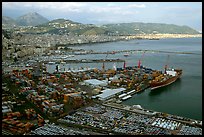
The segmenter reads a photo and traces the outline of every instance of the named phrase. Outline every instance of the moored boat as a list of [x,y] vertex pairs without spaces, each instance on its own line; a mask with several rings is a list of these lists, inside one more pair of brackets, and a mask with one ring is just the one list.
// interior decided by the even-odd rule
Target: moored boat
[[153,79],[155,80],[150,81],[150,86],[151,90],[152,90],[162,87],[166,86],[173,83],[174,82],[181,77],[182,73],[182,70],[180,69],[174,69],[170,70],[167,70],[163,77],[158,79]]

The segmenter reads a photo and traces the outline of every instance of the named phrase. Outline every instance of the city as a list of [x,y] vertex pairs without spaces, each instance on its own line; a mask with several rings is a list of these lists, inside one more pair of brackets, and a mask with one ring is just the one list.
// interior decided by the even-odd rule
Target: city
[[[49,20],[36,12],[27,14],[15,19],[7,17],[11,9],[9,9],[9,3],[4,2],[4,12],[2,22],[2,135],[202,135],[202,124],[200,106],[200,99],[202,102],[199,86],[187,84],[189,76],[194,82],[199,84],[202,80],[202,76],[200,76],[200,62],[202,55],[200,49],[202,34],[198,31],[187,26],[153,23],[123,23],[98,25],[81,23],[75,22],[68,19],[59,19]],[[138,8],[145,8],[148,3],[133,3],[133,5],[123,5],[121,8],[136,6]],[[107,5],[107,11],[109,6],[114,9],[114,6]],[[189,68],[195,69],[194,74]],[[29,3],[37,6],[38,3]],[[192,90],[198,91],[193,93]],[[185,91],[188,87],[189,91]],[[18,3],[12,3],[18,5]]]

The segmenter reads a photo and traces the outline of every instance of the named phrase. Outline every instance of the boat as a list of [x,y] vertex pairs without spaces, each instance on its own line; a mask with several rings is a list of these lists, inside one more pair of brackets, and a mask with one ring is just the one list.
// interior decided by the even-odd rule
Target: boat
[[125,58],[126,57],[130,55],[127,53],[124,54]]
[[54,56],[53,59],[67,59],[71,57],[74,57],[74,55],[62,55],[60,56]]
[[150,84],[151,91],[152,90],[163,87],[169,85],[173,83],[178,79],[181,77],[182,73],[182,69],[173,69],[165,71],[165,73],[166,74],[162,75],[162,79],[159,79],[150,81],[149,85]]
[[112,50],[112,54],[115,54],[117,52],[113,51]]
[[48,62],[49,65],[51,65],[55,64],[55,62]]

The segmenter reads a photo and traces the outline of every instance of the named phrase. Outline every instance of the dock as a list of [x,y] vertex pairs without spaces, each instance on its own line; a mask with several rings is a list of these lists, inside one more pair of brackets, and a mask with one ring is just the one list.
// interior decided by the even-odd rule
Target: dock
[[56,60],[42,61],[43,63],[48,64],[50,62],[55,62],[55,64],[59,64],[63,62],[64,63],[96,63],[111,62],[125,62],[125,60],[119,59],[88,59],[74,60],[66,60],[62,59],[60,60]]

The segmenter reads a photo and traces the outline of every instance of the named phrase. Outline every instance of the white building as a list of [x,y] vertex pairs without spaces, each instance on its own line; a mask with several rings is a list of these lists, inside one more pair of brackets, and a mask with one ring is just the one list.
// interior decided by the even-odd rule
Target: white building
[[90,85],[94,87],[101,86],[101,87],[106,86],[107,86],[108,82],[107,84],[107,81],[102,81],[95,79],[88,79],[90,80],[86,80],[83,82],[87,85]]
[[123,88],[119,88],[115,89],[106,89],[101,91],[102,93],[95,96],[99,98],[99,100],[105,100],[110,98],[116,95],[121,94],[121,92],[125,91],[127,89]]

